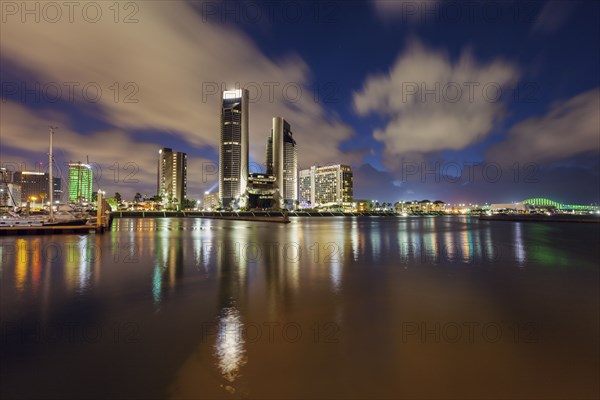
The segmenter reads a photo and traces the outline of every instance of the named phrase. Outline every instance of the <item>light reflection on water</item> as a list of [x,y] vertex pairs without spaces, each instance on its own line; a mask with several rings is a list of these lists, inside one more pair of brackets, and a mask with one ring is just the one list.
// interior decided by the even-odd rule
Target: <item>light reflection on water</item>
[[525,266],[526,256],[526,252],[524,246],[522,235],[521,227],[522,223],[518,222],[514,224],[515,230],[515,258],[518,264],[521,268]]
[[[386,397],[415,397],[416,392],[439,398],[435,389],[422,386],[422,378],[434,373],[440,385],[458,396],[482,397],[491,386],[498,395],[537,393],[562,396],[593,393],[594,385],[586,378],[599,367],[589,357],[598,344],[597,303],[598,254],[594,250],[598,228],[575,224],[552,225],[484,222],[465,217],[341,218],[295,219],[288,225],[194,219],[116,219],[111,231],[102,235],[0,237],[0,271],[2,324],[42,324],[38,328],[25,325],[26,338],[39,338],[41,329],[56,326],[99,326],[104,330],[101,343],[44,340],[42,345],[16,341],[7,328],[0,330],[3,359],[15,366],[2,369],[3,395],[33,397],[59,389],[61,398],[77,398],[98,382],[94,376],[107,376],[110,383],[102,386],[102,396],[157,397],[172,396],[193,398],[239,396],[264,397],[343,397],[349,393]],[[535,321],[547,340],[536,348],[519,346],[512,342],[466,347],[446,342],[433,346],[401,341],[405,321],[439,321],[522,322]],[[268,343],[266,331],[258,341],[250,341],[241,333],[245,327],[294,322],[304,329],[300,342],[290,343],[281,339]],[[528,382],[515,383],[514,393],[502,386],[507,376],[487,374],[475,367],[484,353],[498,371],[528,371]],[[115,328],[135,324],[142,340],[125,346],[115,339]],[[579,374],[568,381],[555,380],[545,389],[539,387],[547,375],[560,370],[574,364]],[[26,385],[29,370],[33,364],[55,385]],[[458,373],[476,378],[471,392],[452,392]],[[83,359],[99,359],[93,376],[78,368]],[[339,332],[338,342],[324,342],[330,322]],[[215,334],[203,335],[204,323],[216,323]],[[563,341],[573,331],[578,339],[572,343]],[[417,374],[420,365],[429,365],[428,373]],[[37,364],[40,357],[54,362]],[[142,368],[134,360],[145,359]]]
[[243,327],[239,311],[234,307],[230,307],[221,309],[221,316],[219,320],[217,339],[214,345],[215,354],[218,359],[218,366],[223,376],[228,382],[233,383],[240,374],[240,370],[246,363],[246,352],[244,347],[245,343],[244,336],[241,334]]

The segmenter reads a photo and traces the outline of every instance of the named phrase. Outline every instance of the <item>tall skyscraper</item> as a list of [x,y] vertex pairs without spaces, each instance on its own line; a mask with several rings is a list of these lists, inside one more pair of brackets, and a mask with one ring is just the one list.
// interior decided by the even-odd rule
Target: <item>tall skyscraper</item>
[[300,196],[302,201],[311,204],[312,206],[330,204],[340,204],[352,201],[353,193],[353,178],[352,171],[350,166],[337,164],[339,165],[333,165],[320,167],[314,166],[309,169],[299,171],[300,187]]
[[68,163],[69,171],[69,201],[73,201],[77,202],[84,201],[92,202],[93,180],[93,171],[90,165],[79,162],[77,163]]
[[298,184],[297,153],[296,144],[289,123],[280,117],[274,117],[271,133],[267,140],[267,154],[266,158],[267,168],[267,174],[273,174],[275,177],[275,184],[279,194],[279,200],[293,206],[294,202],[298,199]]
[[[36,171],[14,171],[12,177],[12,183],[20,185],[21,189],[21,202],[26,202],[31,198],[35,197],[38,201],[49,202],[49,174],[44,172]],[[62,192],[61,189],[61,178],[57,178],[53,178],[54,196],[54,201],[60,201]]]
[[168,203],[181,204],[187,195],[187,154],[182,152],[175,152],[170,148],[161,148],[159,152],[157,183],[157,194],[162,197],[164,201]]
[[224,207],[229,207],[232,201],[243,200],[248,182],[249,142],[249,93],[247,89],[223,91],[221,108],[219,166],[219,197]]

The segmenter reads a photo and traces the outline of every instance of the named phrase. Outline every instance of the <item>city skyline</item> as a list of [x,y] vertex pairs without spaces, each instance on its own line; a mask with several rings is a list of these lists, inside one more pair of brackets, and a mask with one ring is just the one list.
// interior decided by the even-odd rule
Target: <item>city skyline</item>
[[[222,11],[177,2],[167,11],[158,4],[141,3],[136,23],[116,23],[106,16],[95,25],[107,28],[103,38],[94,37],[91,24],[77,20],[80,39],[63,34],[60,23],[45,22],[22,24],[20,15],[5,14],[2,29],[2,101],[0,105],[1,163],[29,170],[46,167],[46,127],[50,124],[62,126],[55,136],[57,165],[62,166],[69,160],[86,158],[102,168],[96,187],[131,198],[135,192],[154,193],[156,150],[165,146],[188,153],[188,197],[198,199],[218,182],[219,128],[215,115],[222,90],[248,88],[250,106],[248,164],[264,166],[264,134],[272,125],[272,116],[283,116],[301,140],[302,153],[297,168],[340,163],[353,167],[355,198],[376,198],[388,201],[429,198],[453,202],[509,202],[541,195],[567,203],[589,204],[599,202],[598,149],[599,60],[578,37],[588,38],[592,47],[598,44],[598,24],[588,23],[598,11],[598,3],[581,3],[582,8],[555,2],[495,3],[496,16],[471,20],[465,15],[483,15],[481,6],[458,4],[462,24],[450,18],[451,6],[442,1],[429,2],[433,12],[410,14],[392,2],[354,2],[343,7],[335,1],[328,10],[307,3],[300,6],[302,17],[291,20],[280,12],[258,25],[244,20],[244,14],[226,15]],[[167,73],[155,82],[137,66],[123,64],[130,57],[120,57],[116,42],[141,59],[152,56]],[[23,44],[43,40],[49,34],[56,40],[41,52]],[[369,32],[364,38],[349,28],[359,19]],[[372,45],[391,35],[398,39],[386,46]],[[320,43],[331,51],[326,55],[319,53],[313,44]],[[183,37],[179,25],[196,34]],[[356,59],[353,54],[360,51],[373,56]],[[193,54],[211,52],[211,61]],[[502,26],[504,38],[498,39],[494,32]],[[553,47],[539,45],[553,38]],[[440,30],[450,32],[448,36],[434,34]],[[292,23],[295,30],[280,29]],[[221,50],[226,42],[233,51]],[[98,87],[102,95],[91,98]],[[239,18],[235,26],[227,19]]]
[[600,69],[600,0],[160,0],[82,1],[0,0],[0,399],[417,399],[600,399],[599,325],[600,297]]

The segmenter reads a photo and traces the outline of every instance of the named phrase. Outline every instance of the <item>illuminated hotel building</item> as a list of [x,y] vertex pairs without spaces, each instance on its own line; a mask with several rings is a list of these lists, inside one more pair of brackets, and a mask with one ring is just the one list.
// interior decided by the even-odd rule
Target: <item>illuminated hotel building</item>
[[353,178],[352,171],[350,166],[337,164],[339,165],[322,166],[324,167],[313,166],[309,169],[299,171],[299,185],[300,197],[303,202],[309,203],[313,206],[317,205],[332,204],[334,203],[339,204],[352,201],[353,193]]
[[278,208],[273,206],[276,188],[275,183],[275,178],[272,174],[250,173],[248,179],[248,206],[253,209],[258,208],[263,209]]
[[219,200],[218,193],[213,193],[207,192],[204,194],[203,201],[203,209],[208,211],[216,209],[219,205]]
[[180,204],[187,197],[187,154],[182,152],[175,152],[170,148],[161,148],[159,152],[157,183],[157,195],[161,196],[163,200],[169,203],[173,203]]
[[[38,201],[43,202],[49,201],[49,174],[44,172],[34,171],[15,171],[12,176],[12,183],[16,184],[20,186],[21,198],[22,203],[34,198]],[[60,201],[62,192],[61,189],[61,178],[53,177],[54,197],[54,201]]]
[[69,201],[79,202],[80,201],[92,201],[93,181],[93,172],[90,165],[79,162],[77,163],[68,163],[69,173]]
[[267,163],[266,174],[275,176],[275,186],[279,193],[279,198],[282,203],[293,205],[298,198],[298,182],[297,155],[296,142],[293,138],[289,123],[280,117],[274,117],[271,133],[267,141],[266,161]]
[[229,207],[232,201],[238,200],[245,194],[248,180],[249,128],[249,92],[245,89],[224,91],[222,95],[220,126],[219,175],[219,197],[224,207]]
[[298,177],[299,185],[299,193],[300,201],[314,205],[315,203],[315,193],[314,188],[315,182],[314,182],[316,166],[315,168],[314,166],[309,169],[299,171],[299,179]]

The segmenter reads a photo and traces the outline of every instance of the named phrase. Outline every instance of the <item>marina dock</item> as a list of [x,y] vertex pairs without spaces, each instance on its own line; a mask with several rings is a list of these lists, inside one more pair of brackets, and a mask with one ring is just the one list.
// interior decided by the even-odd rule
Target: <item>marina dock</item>
[[80,225],[78,226],[24,226],[4,227],[0,228],[0,236],[19,235],[23,235],[30,234],[34,235],[47,234],[67,234],[90,233],[103,233],[107,228],[106,226],[86,225]]

